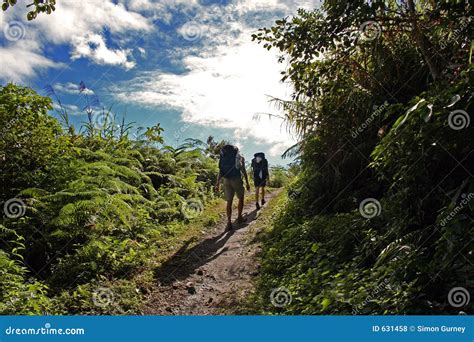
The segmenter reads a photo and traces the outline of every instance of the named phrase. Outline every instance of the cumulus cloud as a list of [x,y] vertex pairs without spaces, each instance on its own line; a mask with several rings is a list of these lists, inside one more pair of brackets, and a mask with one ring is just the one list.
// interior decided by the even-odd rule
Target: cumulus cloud
[[72,41],[73,43],[73,50],[71,54],[71,59],[74,60],[83,57],[88,58],[100,65],[118,65],[122,66],[126,69],[130,69],[134,67],[136,63],[128,59],[132,51],[131,49],[110,49],[107,47],[103,37],[99,34],[89,34],[79,37],[74,37]]
[[58,2],[56,12],[48,16],[43,15],[38,17],[34,22],[36,26],[44,35],[48,40],[55,44],[68,43],[79,37],[86,37],[92,34],[100,34],[105,27],[112,34],[116,34],[131,33],[135,31],[151,31],[153,27],[151,20],[136,12],[129,10],[122,4],[111,0],[93,1],[86,1],[64,0]]
[[11,46],[0,47],[0,53],[2,60],[2,67],[0,67],[0,78],[8,82],[23,83],[28,79],[36,75],[37,73],[49,68],[61,68],[66,66],[61,63],[57,63],[43,56],[37,44],[31,41],[21,41]]
[[184,58],[184,64],[188,72],[183,74],[174,74],[158,71],[144,73],[125,84],[121,84],[113,90],[115,94],[121,101],[152,106],[169,106],[183,110],[182,119],[186,122],[216,127],[233,129],[235,138],[244,140],[249,138],[261,143],[270,143],[274,145],[271,154],[277,155],[295,142],[281,127],[281,121],[275,119],[271,120],[264,116],[257,120],[253,119],[256,113],[276,112],[270,104],[268,95],[285,98],[288,94],[288,88],[279,82],[281,66],[276,62],[276,56],[249,41],[249,35],[245,34],[231,47],[220,47],[211,55],[207,53],[201,56],[189,56]]
[[36,25],[48,40],[57,44],[66,43],[71,45],[71,59],[87,58],[99,65],[117,65],[129,70],[135,66],[135,62],[131,60],[131,49],[119,48],[114,49],[107,46],[103,30],[107,30],[111,36],[117,35],[119,41],[126,43],[125,33],[133,39],[133,32],[150,32],[153,28],[151,20],[139,13],[127,9],[124,4],[110,1],[98,1],[93,3],[81,1],[66,1],[58,2],[56,13],[50,16],[44,16],[38,17]]
[[[44,51],[47,46],[53,44],[67,44],[71,46],[71,59],[88,58],[93,62],[102,65],[106,64],[119,66],[128,69],[134,68],[135,63],[131,58],[131,50],[127,48],[112,48],[107,45],[103,32],[107,30],[111,38],[125,44],[137,38],[133,35],[142,32],[151,32],[153,28],[152,20],[139,13],[130,10],[122,3],[111,0],[107,0],[91,2],[87,1],[64,0],[57,3],[55,12],[50,15],[40,15],[34,20],[30,22],[25,22],[26,7],[19,4],[14,11],[8,11],[0,16],[1,27],[0,34],[2,45],[0,49],[2,56],[2,68],[0,68],[0,79],[23,82],[38,75],[44,69],[65,66],[45,56]],[[14,22],[16,26],[9,25]]]

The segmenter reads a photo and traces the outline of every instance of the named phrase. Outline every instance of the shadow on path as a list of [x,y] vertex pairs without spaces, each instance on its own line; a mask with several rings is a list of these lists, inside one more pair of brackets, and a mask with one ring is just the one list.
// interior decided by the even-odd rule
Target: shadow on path
[[[194,273],[197,269],[218,257],[223,253],[227,251],[226,243],[237,231],[245,228],[257,218],[257,210],[254,210],[244,215],[247,221],[241,224],[234,223],[234,229],[230,231],[224,231],[215,236],[206,239],[189,249],[188,248],[193,239],[186,241],[182,247],[172,256],[159,267],[155,269],[154,274],[156,279],[163,285],[169,285],[176,281],[185,279],[190,275]],[[219,227],[225,227],[225,223],[220,222]]]

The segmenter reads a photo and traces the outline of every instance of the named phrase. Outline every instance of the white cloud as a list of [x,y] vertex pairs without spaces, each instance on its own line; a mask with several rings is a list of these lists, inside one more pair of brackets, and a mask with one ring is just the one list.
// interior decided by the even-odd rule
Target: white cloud
[[53,108],[57,111],[60,112],[65,109],[69,116],[70,115],[75,115],[79,114],[80,115],[84,114],[81,110],[77,105],[63,104],[62,103],[62,109],[61,107],[58,103],[54,102],[53,104]]
[[238,0],[236,4],[236,8],[241,12],[245,13],[246,12],[260,10],[265,10],[267,11],[280,9],[283,10],[288,8],[282,1],[276,0]]
[[136,12],[130,11],[122,4],[114,4],[112,0],[90,1],[63,0],[58,2],[56,11],[51,15],[41,15],[33,22],[47,39],[55,44],[68,43],[77,38],[86,37],[94,33],[99,35],[105,27],[112,34],[118,34],[136,31],[151,31],[153,27],[149,19]]
[[53,88],[56,92],[70,94],[83,94],[90,95],[95,94],[93,90],[87,88],[87,87],[81,90],[80,91],[80,86],[79,84],[75,84],[71,82],[66,82],[68,83],[54,83]]
[[135,66],[135,62],[128,59],[131,54],[131,49],[115,49],[115,50],[107,48],[104,38],[98,34],[88,34],[85,36],[73,38],[73,50],[71,54],[71,59],[77,59],[83,57],[88,58],[100,65],[118,65],[122,66],[126,69],[130,69]]
[[250,41],[248,31],[233,45],[218,47],[211,56],[208,52],[202,56],[189,56],[184,58],[184,63],[189,72],[179,75],[157,71],[145,73],[129,82],[114,89],[115,94],[121,101],[154,106],[169,106],[181,109],[183,113],[183,121],[192,123],[216,127],[233,129],[235,138],[245,140],[246,137],[260,143],[273,143],[272,155],[277,155],[295,142],[281,127],[281,121],[264,117],[257,121],[253,119],[255,114],[261,112],[276,112],[269,103],[268,95],[286,98],[287,88],[279,82],[281,66],[276,62],[276,56]]
[[[136,12],[128,10],[125,5],[111,0],[93,1],[62,0],[57,3],[55,12],[50,15],[41,14],[34,20],[26,23],[25,18],[27,9],[24,5],[18,4],[15,9],[4,13],[0,17],[0,33],[2,44],[0,51],[2,55],[2,66],[0,70],[0,79],[20,82],[37,76],[38,72],[45,69],[63,66],[62,62],[58,63],[44,56],[44,48],[51,44],[71,44],[72,59],[83,57],[88,58],[98,64],[107,64],[120,66],[126,69],[134,68],[135,64],[130,57],[130,50],[125,48],[108,48],[102,31],[107,30],[112,40],[116,39],[121,43],[133,44],[134,33],[153,31],[151,20]],[[13,22],[22,24],[16,26],[14,31],[5,26]],[[9,37],[9,33],[15,35],[20,34],[21,38]]]
[[10,81],[18,83],[23,83],[28,79],[36,75],[40,71],[50,68],[55,68],[66,67],[61,63],[57,63],[43,56],[40,50],[35,42],[27,41],[19,41],[14,46],[0,47],[0,52],[2,65],[0,68],[0,78],[6,81]]
[[[127,43],[128,39],[133,39],[132,32],[150,32],[153,28],[151,20],[136,12],[128,10],[125,5],[120,3],[115,4],[111,0],[94,2],[65,0],[59,2],[55,13],[49,16],[39,16],[35,23],[38,28],[48,40],[56,44],[66,43],[71,45],[71,59],[87,58],[100,65],[115,65],[130,69],[135,66],[135,62],[130,59],[132,50],[121,48],[113,49],[107,46],[103,33],[106,29],[112,36],[117,35],[119,41]],[[131,37],[122,37],[127,33]],[[133,41],[128,43],[133,45]]]

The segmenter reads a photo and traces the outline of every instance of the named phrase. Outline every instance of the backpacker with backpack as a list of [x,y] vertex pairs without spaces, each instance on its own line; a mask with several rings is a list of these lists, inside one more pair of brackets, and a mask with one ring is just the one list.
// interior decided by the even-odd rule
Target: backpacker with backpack
[[263,152],[259,152],[254,154],[254,158],[252,160],[251,166],[253,170],[253,173],[254,179],[265,180],[268,178],[268,162]]
[[241,157],[236,146],[230,145],[226,145],[221,149],[219,163],[219,168],[220,176],[224,178],[232,178],[241,177]]

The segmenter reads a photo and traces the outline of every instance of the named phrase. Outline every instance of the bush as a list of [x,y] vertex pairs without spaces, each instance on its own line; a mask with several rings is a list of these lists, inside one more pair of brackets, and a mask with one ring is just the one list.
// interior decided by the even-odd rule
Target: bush
[[270,172],[270,177],[269,181],[267,185],[274,188],[281,188],[285,186],[289,183],[290,179],[288,172],[289,171],[282,167],[271,167]]

